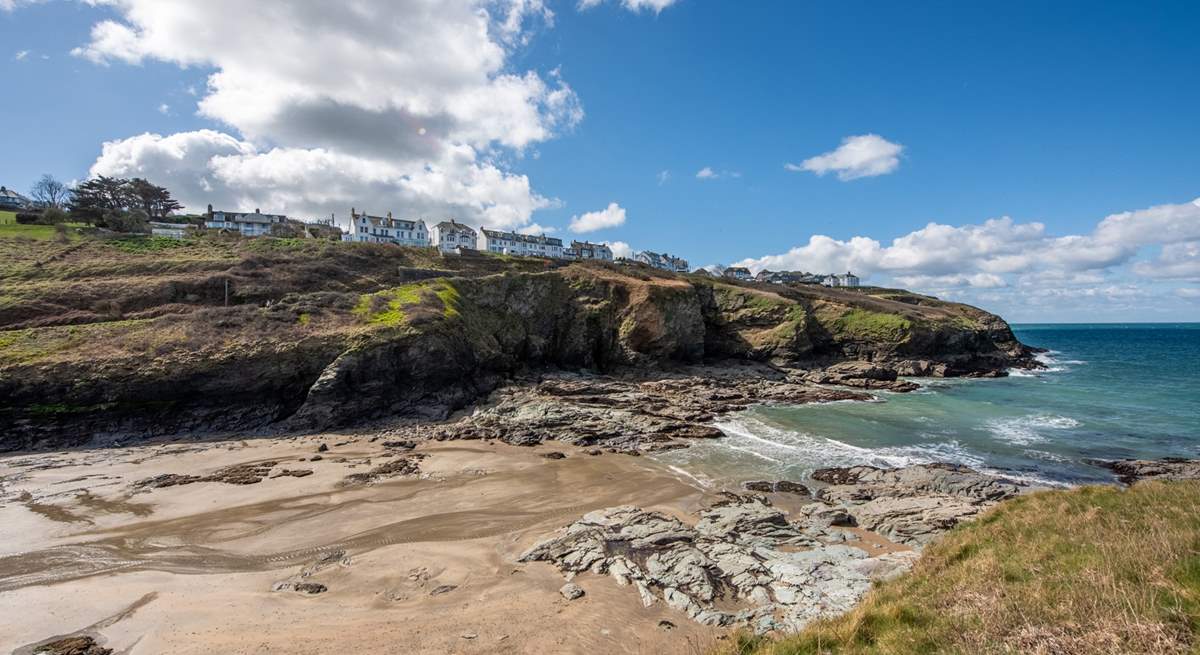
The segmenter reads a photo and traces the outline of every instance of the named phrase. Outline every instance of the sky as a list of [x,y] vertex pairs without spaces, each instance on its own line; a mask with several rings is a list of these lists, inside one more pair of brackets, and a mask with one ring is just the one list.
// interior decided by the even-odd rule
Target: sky
[[0,183],[25,192],[44,172],[69,181],[100,174],[145,177],[172,190],[191,212],[214,207],[346,220],[351,209],[607,242],[620,254],[645,249],[682,256],[693,264],[826,273],[853,271],[869,285],[896,286],[981,306],[1014,322],[1198,321],[1200,312],[1200,2],[839,2],[679,0],[361,0],[354,3],[271,0],[0,0],[0,69],[5,85],[5,153],[0,160]]

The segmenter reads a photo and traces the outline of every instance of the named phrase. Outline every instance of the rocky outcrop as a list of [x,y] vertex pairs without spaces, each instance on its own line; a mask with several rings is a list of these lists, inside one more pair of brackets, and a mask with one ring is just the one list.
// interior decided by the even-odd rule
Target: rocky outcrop
[[879,533],[894,541],[916,547],[922,546],[938,535],[1003,500],[1028,490],[1025,486],[954,464],[926,464],[894,469],[884,469],[868,466],[821,469],[814,472],[813,479],[830,485],[819,489],[814,497],[820,502],[804,507],[805,515],[816,521],[828,521],[834,525],[852,525]]
[[860,361],[850,361],[836,364],[807,374],[805,379],[816,384],[831,384],[875,390],[879,389],[900,392],[906,392],[918,389],[919,385],[915,383],[898,379],[898,374],[895,368],[875,363]]
[[[3,358],[8,341],[0,340],[0,450],[74,445],[97,436],[111,441],[166,433],[264,429],[305,430],[339,427],[385,416],[440,420],[530,370],[643,371],[708,362],[769,362],[797,368],[826,367],[805,381],[873,389],[908,390],[912,383],[897,380],[893,363],[935,375],[995,374],[1010,366],[1033,366],[1030,350],[1017,342],[1003,320],[979,310],[926,298],[916,305],[866,293],[774,285],[744,285],[614,266],[579,264],[545,272],[430,278],[425,270],[416,282],[352,297],[320,290],[263,301],[263,306],[218,307],[161,316],[153,327],[135,324],[110,329],[106,349],[91,352],[95,339],[41,340],[36,328],[17,342],[21,349],[10,359]],[[757,394],[773,402],[787,402],[788,387],[774,383]],[[145,346],[163,332],[182,336],[148,356]],[[324,315],[322,330],[308,328],[315,312]]]
[[720,438],[724,433],[709,424],[717,417],[758,403],[782,403],[791,404],[868,398],[856,392],[825,389],[809,384],[792,382],[786,371],[760,366],[749,367],[685,369],[673,376],[648,376],[631,372],[623,377],[558,374],[545,376],[541,381],[515,384],[496,391],[479,410],[462,420],[446,425],[415,427],[406,433],[439,440],[472,439],[494,439],[517,445],[535,445],[548,440],[621,452],[648,452],[683,447],[690,439]]
[[[632,585],[646,607],[662,602],[702,624],[721,626],[746,622],[759,631],[796,630],[815,619],[840,614],[854,606],[876,580],[888,579],[910,568],[924,543],[1027,488],[956,465],[936,464],[887,469],[865,466],[817,471],[814,479],[827,485],[790,517],[762,496],[725,493],[723,499],[698,512],[693,523],[630,505],[591,512],[523,553],[520,560],[550,562],[571,579],[583,573],[609,575],[620,585]],[[882,535],[899,545],[881,552],[854,545],[860,535],[849,528],[860,528]],[[762,483],[765,492],[780,492],[776,483]]]
[[899,553],[870,558],[862,550],[837,543],[826,543],[823,531],[807,532],[787,521],[784,514],[759,499],[735,496],[729,501],[701,511],[694,526],[669,516],[626,506],[593,512],[522,554],[521,561],[549,561],[570,577],[586,572],[609,575],[620,585],[633,585],[645,607],[662,602],[700,623],[717,626],[751,622],[758,630],[795,629],[818,617],[840,614],[853,606],[870,587],[871,580],[908,566],[914,556]]
[[1149,479],[1164,480],[1193,480],[1200,479],[1200,459],[1170,458],[1166,458],[1158,460],[1134,460],[1094,461],[1094,463],[1112,471],[1122,483],[1131,485],[1141,480]]
[[88,636],[77,636],[57,640],[37,647],[32,652],[36,655],[111,655],[113,649],[105,648],[96,643],[95,638]]

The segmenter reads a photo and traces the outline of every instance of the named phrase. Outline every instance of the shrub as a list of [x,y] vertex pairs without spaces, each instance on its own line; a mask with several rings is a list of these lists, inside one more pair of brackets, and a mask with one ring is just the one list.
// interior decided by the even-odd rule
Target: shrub
[[39,224],[41,220],[41,212],[33,212],[23,211],[15,214],[16,221],[18,224],[29,225]]

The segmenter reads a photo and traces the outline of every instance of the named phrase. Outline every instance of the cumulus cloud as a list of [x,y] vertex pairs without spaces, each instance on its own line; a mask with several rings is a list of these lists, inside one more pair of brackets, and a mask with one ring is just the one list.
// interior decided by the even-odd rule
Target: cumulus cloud
[[632,258],[634,253],[633,249],[628,243],[621,241],[604,241],[603,244],[609,246],[615,258]]
[[662,186],[667,183],[670,179],[670,171],[665,169],[658,173],[657,177],[658,185]]
[[835,150],[805,160],[800,164],[785,163],[785,168],[790,171],[808,171],[822,176],[830,172],[836,172],[839,179],[845,181],[888,174],[895,171],[899,165],[899,157],[903,149],[902,145],[890,142],[875,134],[845,137],[840,146]]
[[[1192,202],[1158,206],[1111,215],[1099,221],[1090,234],[1058,236],[1047,234],[1045,226],[1039,222],[1019,223],[1005,217],[974,225],[955,226],[935,223],[894,239],[888,245],[861,235],[843,241],[819,234],[785,253],[744,260],[736,264],[755,270],[801,270],[822,273],[849,270],[864,276],[878,275],[913,288],[941,290],[958,287],[992,289],[1014,285],[1025,287],[1102,284],[1114,268],[1130,264],[1134,273],[1150,278],[1200,279],[1200,199]],[[1160,248],[1154,260],[1133,262],[1145,248]],[[1108,298],[1115,297],[1120,287],[1093,287]]]
[[626,222],[626,210],[619,206],[616,202],[612,202],[603,210],[588,212],[581,215],[572,217],[569,227],[570,231],[576,233],[586,233],[621,226]]
[[22,61],[26,59],[31,52],[28,50],[21,50],[15,53],[14,58],[17,61]]
[[[636,12],[640,12],[644,10],[653,11],[656,15],[664,9],[676,3],[679,0],[620,0],[621,6],[628,10]],[[578,7],[581,10],[586,10],[592,8],[600,4],[605,0],[579,0]]]
[[[145,135],[107,144],[93,172],[144,169],[160,184],[166,175],[193,195],[179,194],[189,206],[214,198],[223,202],[258,200],[264,208],[306,214],[346,213],[352,204],[404,215],[429,212],[511,229],[531,223],[531,212],[554,204],[532,191],[528,178],[507,171],[500,148],[517,154],[573,128],[584,116],[578,97],[557,70],[546,72],[514,70],[511,54],[554,17],[541,0],[365,0],[350,5],[314,2],[216,0],[199,4],[185,0],[91,0],[112,7],[118,17],[94,24],[90,40],[73,54],[99,64],[136,64],[149,60],[213,68],[198,104],[199,115],[230,127],[228,134],[205,131],[165,136]],[[234,141],[249,151],[198,160],[202,148],[171,150],[176,142],[228,143]],[[171,171],[155,171],[133,153],[159,158],[172,153],[184,157]]]
[[717,171],[710,167],[706,166],[696,173],[695,178],[702,180],[713,180],[723,178],[741,178],[741,173],[737,171]]

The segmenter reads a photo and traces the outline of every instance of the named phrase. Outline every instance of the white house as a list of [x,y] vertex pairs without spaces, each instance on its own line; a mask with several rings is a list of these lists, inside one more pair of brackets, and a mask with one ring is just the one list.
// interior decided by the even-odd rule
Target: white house
[[221,229],[237,231],[244,236],[253,237],[271,234],[272,225],[279,224],[285,224],[289,221],[285,215],[263,214],[258,208],[253,212],[214,211],[210,203],[205,220],[205,227],[212,229]]
[[822,283],[826,286],[833,287],[857,287],[861,284],[859,278],[848,271],[844,276],[842,274],[826,276]]
[[659,269],[669,271],[681,273],[685,273],[689,271],[689,265],[686,260],[666,254],[661,254],[649,251],[640,251],[633,256],[635,260]]
[[523,256],[536,256],[558,258],[563,258],[564,251],[561,239],[539,235],[526,235],[513,232],[496,231],[484,228],[482,231],[485,250],[493,253]]
[[389,211],[387,217],[371,216],[365,213],[359,214],[352,207],[350,240],[358,242],[387,243],[410,246],[426,247],[430,245],[429,233],[423,220],[394,219]]
[[610,247],[604,244],[596,244],[588,242],[572,241],[570,248],[565,251],[565,256],[574,259],[590,259],[606,261],[613,261],[613,254]]
[[748,281],[753,279],[753,277],[748,269],[744,267],[729,267],[724,270],[723,274],[725,277],[739,280]]
[[468,226],[450,220],[439,222],[430,229],[431,243],[446,252],[452,252],[460,248],[477,249],[478,236],[475,230]]
[[14,211],[21,210],[30,204],[28,198],[4,186],[0,186],[0,209]]

